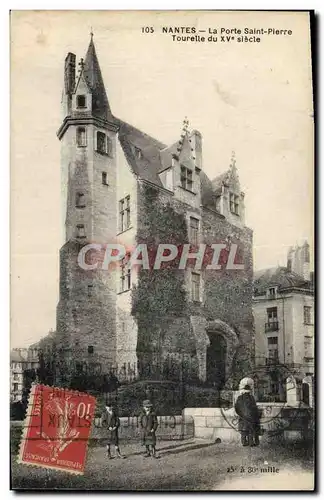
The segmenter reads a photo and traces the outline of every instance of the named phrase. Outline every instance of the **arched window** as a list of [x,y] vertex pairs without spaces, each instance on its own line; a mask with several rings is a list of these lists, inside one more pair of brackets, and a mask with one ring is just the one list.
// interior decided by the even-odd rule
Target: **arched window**
[[85,127],[78,127],[77,130],[77,146],[80,147],[85,147],[87,142],[86,131]]

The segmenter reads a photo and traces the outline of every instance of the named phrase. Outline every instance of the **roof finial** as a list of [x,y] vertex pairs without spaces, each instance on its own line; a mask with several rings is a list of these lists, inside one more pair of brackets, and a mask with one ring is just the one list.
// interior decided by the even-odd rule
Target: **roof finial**
[[231,167],[235,167],[236,165],[236,155],[234,150],[232,150],[231,161]]
[[94,33],[93,32],[92,25],[90,31],[90,36],[91,40],[90,41],[94,40],[93,39]]
[[185,118],[183,122],[183,132],[186,133],[188,132],[189,125],[189,121],[187,116],[185,116]]
[[184,139],[188,133],[189,121],[186,115],[185,118],[183,121],[183,125],[182,130],[181,137],[178,144],[177,151],[179,152],[181,151]]
[[81,73],[84,67],[84,60],[85,59],[81,58],[79,63],[78,64],[80,67],[78,71],[80,73]]

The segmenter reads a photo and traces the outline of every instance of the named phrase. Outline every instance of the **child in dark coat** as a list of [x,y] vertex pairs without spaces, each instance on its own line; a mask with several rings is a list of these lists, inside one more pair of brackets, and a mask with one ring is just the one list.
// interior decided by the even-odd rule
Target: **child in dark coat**
[[150,457],[159,458],[156,454],[156,432],[158,425],[158,420],[152,404],[148,399],[143,402],[143,413],[141,419],[141,424],[143,432],[143,444],[146,448],[146,452],[145,457]]
[[126,458],[120,454],[118,430],[120,426],[120,420],[116,411],[110,403],[108,403],[105,408],[102,418],[102,426],[107,428],[107,437],[106,441],[107,451],[108,458],[110,459],[115,458],[111,454],[111,445],[115,445],[116,455],[117,458]]
[[259,444],[260,418],[258,408],[254,398],[248,385],[245,385],[244,389],[237,399],[235,405],[235,410],[239,418],[238,429],[241,434],[241,441],[243,446],[258,446]]

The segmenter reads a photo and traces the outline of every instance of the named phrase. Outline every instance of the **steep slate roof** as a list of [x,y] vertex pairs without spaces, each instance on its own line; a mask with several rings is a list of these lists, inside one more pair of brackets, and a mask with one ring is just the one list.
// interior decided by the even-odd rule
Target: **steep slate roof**
[[217,193],[221,192],[221,189],[224,184],[226,184],[227,181],[230,175],[230,169],[227,170],[227,171],[219,175],[215,178],[212,180],[212,184],[213,190]]
[[288,270],[286,267],[278,266],[278,267],[261,270],[255,272],[254,281],[254,287],[256,291],[255,295],[259,295],[265,292],[269,287],[274,286],[278,286],[278,290],[292,287],[303,288],[310,288],[310,282],[306,280],[301,276],[294,272]]
[[216,195],[212,182],[209,178],[205,173],[206,172],[201,171],[200,174],[201,193],[202,205],[211,207],[216,210]]
[[[163,186],[158,174],[171,166],[173,156],[178,156],[179,140],[170,146],[168,146],[124,121],[117,118],[112,115],[105,88],[92,36],[90,42],[84,62],[83,73],[84,77],[92,93],[92,111],[94,115],[107,120],[112,121],[119,126],[119,140],[127,160],[133,172],[140,178],[153,183],[161,187]],[[229,174],[229,170],[219,176],[211,182],[205,173],[201,171],[202,204],[211,206],[215,209],[215,194],[221,185],[220,179],[225,179]],[[135,148],[142,150],[140,159],[135,153]]]
[[94,116],[105,119],[111,119],[112,115],[105,88],[100,68],[94,45],[92,35],[85,59],[83,73],[92,93],[92,111]]
[[[163,186],[159,176],[159,173],[172,166],[172,157],[177,154],[178,141],[173,144],[169,147],[152,137],[124,121],[114,118],[120,127],[119,132],[119,140],[127,160],[133,172],[141,178],[162,187]],[[211,181],[205,172],[201,171],[200,174],[202,205],[209,206],[215,209],[215,199],[217,192],[214,185],[214,181]],[[140,149],[142,154],[141,158],[137,158],[134,147]],[[229,174],[229,170],[216,178],[226,178]]]
[[[119,131],[119,140],[127,160],[134,173],[142,179],[153,183],[159,186],[163,186],[158,174],[162,168],[160,153],[160,151],[166,147],[164,144],[129,124],[116,118],[115,119],[120,126]],[[135,153],[135,148],[141,149],[141,158],[138,158]]]

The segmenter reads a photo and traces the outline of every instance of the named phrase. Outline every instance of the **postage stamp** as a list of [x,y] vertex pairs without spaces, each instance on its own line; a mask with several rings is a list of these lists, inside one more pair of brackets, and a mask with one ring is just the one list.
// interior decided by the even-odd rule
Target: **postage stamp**
[[23,431],[18,459],[18,463],[59,470],[75,474],[83,474],[85,465],[88,441],[94,416],[95,404],[95,398],[89,394],[38,384],[34,384],[31,389],[26,418]]

